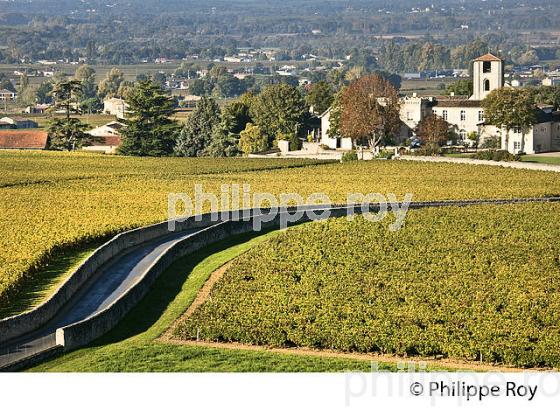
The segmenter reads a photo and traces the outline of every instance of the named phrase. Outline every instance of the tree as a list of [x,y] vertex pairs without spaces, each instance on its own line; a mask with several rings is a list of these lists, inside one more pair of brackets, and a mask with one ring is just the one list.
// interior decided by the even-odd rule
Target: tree
[[4,73],[0,73],[0,89],[5,89],[12,92],[17,92],[17,91],[13,84],[10,80]]
[[362,66],[355,66],[346,71],[346,72],[344,76],[344,80],[348,83],[352,82],[360,78],[365,75],[366,75],[366,71],[364,67]]
[[77,101],[82,91],[82,86],[80,82],[75,80],[69,80],[56,83],[53,87],[52,94],[54,98],[54,110],[61,109],[65,111],[65,118],[55,118],[49,122],[48,131],[50,138],[50,144],[51,148],[72,151],[82,146],[87,137],[85,133],[86,125],[81,122],[78,118],[72,118],[71,114],[79,114],[79,110]]
[[434,114],[430,114],[420,121],[416,129],[416,134],[418,137],[424,144],[432,146],[442,146],[452,137],[451,125],[442,118]]
[[172,154],[179,126],[171,117],[175,112],[173,100],[167,96],[161,88],[150,81],[145,81],[137,84],[126,99],[128,105],[127,118],[124,122],[126,126],[121,130],[122,141],[119,152],[125,155],[142,156],[163,156]]
[[472,80],[462,79],[450,84],[446,87],[445,94],[450,95],[453,93],[458,96],[471,96],[473,93],[473,84]]
[[386,79],[379,75],[373,74],[361,78],[349,85],[342,94],[341,103],[340,132],[342,136],[350,138],[356,142],[366,142],[371,149],[390,138],[398,135],[400,128],[400,117],[399,113],[400,105],[398,93],[394,86]]
[[530,65],[537,64],[539,61],[538,53],[533,49],[529,49],[524,53],[517,59],[517,63],[521,65]]
[[68,80],[56,83],[53,87],[52,93],[55,101],[54,108],[64,110],[67,121],[69,120],[72,113],[79,113],[78,101],[83,89],[81,82],[74,80]]
[[87,65],[82,65],[75,71],[74,79],[80,82],[82,86],[81,101],[97,97],[97,92],[98,88],[96,82],[96,74],[94,69]]
[[541,87],[529,88],[534,104],[544,104],[553,105],[556,110],[560,108],[560,86],[542,86]]
[[54,149],[72,151],[80,148],[83,144],[88,142],[90,138],[85,132],[88,127],[77,118],[71,118],[67,119],[59,118],[55,118],[49,122],[47,130],[50,138],[49,148]]
[[469,133],[468,132],[467,139],[472,142],[473,146],[477,149],[478,149],[479,143],[479,139],[480,137],[478,132],[473,131]]
[[50,104],[53,102],[53,98],[52,94],[53,86],[52,82],[48,81],[43,81],[36,91],[36,99],[39,104]]
[[212,157],[231,157],[239,155],[238,142],[235,134],[229,133],[228,130],[219,125],[214,127],[210,143],[203,154]]
[[223,128],[229,132],[227,133],[238,134],[246,128],[247,123],[251,122],[250,109],[250,96],[233,102],[229,103],[223,107],[221,115]]
[[502,149],[508,149],[509,145],[509,134],[512,129],[518,128],[522,134],[521,151],[524,152],[525,135],[529,127],[536,123],[537,120],[536,111],[530,89],[502,88],[493,90],[481,103],[484,109],[485,123],[495,126],[506,131],[505,138],[505,147]]
[[246,154],[261,152],[267,150],[269,147],[268,141],[268,137],[264,134],[258,126],[249,123],[244,131],[242,131],[240,135],[239,146],[240,151]]
[[104,98],[105,97],[123,97],[119,92],[121,86],[125,81],[124,74],[120,70],[116,68],[112,68],[107,74],[105,79],[102,80],[99,85],[99,95]]
[[313,111],[317,114],[321,114],[325,112],[331,105],[334,98],[334,94],[332,89],[328,83],[324,81],[321,81],[313,85],[309,93],[306,97],[306,101],[309,106],[313,107]]
[[18,106],[25,107],[36,104],[36,93],[33,87],[29,83],[27,75],[24,72],[21,77],[19,86],[17,92],[17,98]]
[[175,153],[180,156],[193,157],[202,156],[206,155],[207,149],[211,144],[214,131],[214,127],[218,126],[220,121],[220,108],[213,98],[203,97],[197,104],[196,108],[189,117],[185,125],[181,131],[177,140],[177,144],[175,149]]
[[340,123],[342,111],[342,96],[344,92],[344,88],[337,92],[334,96],[333,101],[330,112],[329,123],[329,128],[327,131],[327,135],[331,138],[337,138],[340,134]]
[[297,134],[299,128],[304,122],[306,113],[308,112],[306,104],[300,92],[295,88],[286,84],[279,84],[266,87],[262,93],[254,98],[250,111],[253,121],[269,139],[270,144],[278,134],[282,133],[286,134],[290,133]]

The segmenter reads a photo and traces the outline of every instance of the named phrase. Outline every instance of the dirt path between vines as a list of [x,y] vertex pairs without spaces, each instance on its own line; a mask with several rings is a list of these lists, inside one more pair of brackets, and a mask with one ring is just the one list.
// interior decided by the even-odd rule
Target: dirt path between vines
[[447,359],[438,359],[415,357],[404,357],[367,353],[349,353],[323,349],[299,348],[276,348],[264,346],[249,345],[235,342],[225,343],[189,340],[181,340],[173,338],[173,332],[178,323],[191,316],[208,298],[214,286],[231,266],[235,259],[213,272],[198,293],[195,299],[184,314],[175,321],[157,340],[166,344],[249,351],[268,352],[292,355],[356,360],[403,365],[405,370],[413,369],[417,371],[432,367],[461,371],[486,372],[516,372],[552,370],[550,369],[526,369],[461,360]]
[[207,301],[214,286],[223,276],[225,272],[229,269],[236,258],[214,271],[198,292],[196,297],[184,314],[183,314],[157,339],[167,342],[171,341],[173,332],[178,323],[189,317],[191,317],[198,308]]

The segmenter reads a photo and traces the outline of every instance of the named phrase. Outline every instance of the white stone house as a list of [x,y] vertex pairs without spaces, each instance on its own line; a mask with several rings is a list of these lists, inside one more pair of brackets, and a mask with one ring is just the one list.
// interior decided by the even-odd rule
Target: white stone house
[[329,109],[319,116],[321,123],[321,139],[320,143],[330,149],[337,150],[335,149],[349,150],[353,150],[353,144],[351,138],[343,138],[334,136],[329,136],[330,120],[331,113],[331,109]]
[[103,112],[106,114],[113,115],[120,119],[124,119],[129,107],[123,99],[119,98],[113,98],[108,98],[104,100],[104,105]]

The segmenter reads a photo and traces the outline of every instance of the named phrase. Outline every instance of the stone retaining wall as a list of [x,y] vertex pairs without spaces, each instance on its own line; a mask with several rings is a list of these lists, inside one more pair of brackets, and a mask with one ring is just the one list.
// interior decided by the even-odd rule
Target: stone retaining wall
[[[165,222],[137,229],[119,234],[109,241],[94,251],[92,255],[81,264],[76,270],[56,291],[47,301],[30,311],[19,315],[0,320],[0,344],[19,337],[36,329],[46,324],[82,286],[98,272],[99,268],[115,256],[133,248],[169,233],[168,222]],[[211,223],[209,215],[204,215],[201,221],[196,221],[192,218],[186,221],[177,224],[176,231],[181,231],[194,228],[209,226]]]

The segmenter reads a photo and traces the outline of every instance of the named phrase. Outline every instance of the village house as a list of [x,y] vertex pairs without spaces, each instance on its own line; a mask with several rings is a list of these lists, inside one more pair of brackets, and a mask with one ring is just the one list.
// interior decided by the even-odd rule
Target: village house
[[[512,130],[508,132],[486,123],[481,101],[493,90],[508,86],[504,81],[504,61],[490,53],[473,60],[473,95],[468,98],[459,96],[427,97],[420,97],[415,94],[401,98],[400,116],[402,123],[398,144],[402,144],[405,140],[414,136],[415,129],[421,120],[432,113],[436,114],[448,122],[454,129],[460,144],[469,145],[474,143],[468,139],[469,134],[476,133],[480,144],[489,139],[499,139],[502,147],[512,153],[524,153],[531,154],[550,151],[560,151],[560,112],[553,112],[553,107],[547,106],[538,106],[538,122],[528,130]],[[322,133],[321,143],[333,149],[351,149],[351,142],[342,138],[333,138],[328,135],[330,110],[321,116],[322,126]]]
[[126,126],[118,121],[114,121],[86,132],[92,137],[89,145],[83,147],[83,150],[93,152],[100,152],[108,154],[115,154],[121,143],[121,130]]
[[128,105],[122,98],[116,98],[108,98],[104,100],[104,106],[103,111],[105,114],[112,115],[120,119],[124,119],[128,109]]
[[0,92],[0,101],[6,102],[12,102],[16,100],[17,96],[16,92],[11,91],[6,89],[1,89]]
[[4,118],[0,118],[0,122],[9,124],[10,128],[21,129],[38,128],[38,123],[29,119],[21,117],[2,117]]
[[47,112],[47,110],[53,105],[47,104],[37,104],[33,106],[29,106],[25,108],[24,113],[29,114],[43,114]]
[[13,127],[11,123],[0,120],[0,130],[13,129]]

